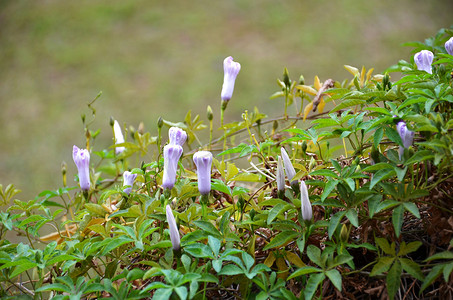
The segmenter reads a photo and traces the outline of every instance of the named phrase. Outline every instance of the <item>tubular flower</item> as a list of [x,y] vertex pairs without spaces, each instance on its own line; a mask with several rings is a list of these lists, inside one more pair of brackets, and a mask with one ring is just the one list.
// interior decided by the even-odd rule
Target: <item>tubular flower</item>
[[287,153],[285,149],[286,148],[281,147],[281,154],[283,161],[284,166],[286,173],[286,175],[291,184],[293,184],[292,179],[296,174],[295,170]]
[[90,180],[89,169],[90,155],[87,149],[80,149],[76,146],[74,144],[73,149],[73,159],[78,169],[79,183],[82,190],[87,191],[90,189]]
[[304,181],[301,181],[300,183],[301,203],[301,207],[302,219],[306,221],[308,221],[312,219],[312,206],[309,199],[307,187]]
[[404,121],[400,121],[397,125],[397,131],[399,134],[401,138],[404,146],[399,148],[399,158],[401,159],[405,149],[409,148],[412,145],[414,136],[414,132],[411,131],[407,129],[406,123]]
[[181,128],[175,127],[171,127],[168,131],[168,137],[170,140],[170,144],[175,145],[183,146],[186,141],[187,137],[187,133],[183,130]]
[[164,147],[163,153],[164,159],[164,170],[163,175],[162,186],[166,189],[172,189],[175,183],[176,179],[176,174],[179,160],[182,154],[183,148],[179,145],[175,145],[169,144]]
[[180,249],[180,237],[176,222],[173,214],[170,205],[166,205],[166,213],[167,221],[169,225],[170,237],[172,245],[173,250],[175,251],[179,251]]
[[129,195],[132,189],[132,187],[137,176],[137,174],[132,174],[131,172],[127,171],[126,170],[123,174],[123,186],[130,186],[126,188],[123,191]]
[[[114,134],[115,144],[121,144],[125,142],[119,123],[115,119],[113,127]],[[115,152],[117,155],[121,153],[125,150],[125,147],[121,146],[122,147],[117,147],[115,148]]]
[[276,179],[277,185],[277,190],[280,191],[284,191],[285,189],[285,177],[282,159],[281,160],[281,156],[278,156],[277,165]]
[[453,55],[453,37],[451,37],[445,44],[445,48],[448,54]]
[[222,101],[228,101],[231,99],[234,89],[235,81],[238,74],[241,68],[241,65],[237,62],[233,62],[233,57],[230,56],[224,59],[224,79],[221,93],[221,97]]
[[211,167],[213,158],[211,152],[207,151],[198,151],[193,155],[193,160],[197,168],[198,186],[199,191],[201,195],[206,195],[210,193],[211,187]]
[[432,74],[432,64],[434,56],[432,52],[428,50],[422,50],[414,55],[414,60],[417,66],[417,69],[420,70],[426,71],[427,73]]

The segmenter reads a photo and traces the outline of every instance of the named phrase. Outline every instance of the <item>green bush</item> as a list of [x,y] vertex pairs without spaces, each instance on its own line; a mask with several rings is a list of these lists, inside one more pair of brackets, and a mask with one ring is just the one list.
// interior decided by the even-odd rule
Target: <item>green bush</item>
[[[224,99],[219,121],[208,106],[206,122],[188,112],[183,122],[174,123],[162,118],[158,120],[158,136],[111,121],[115,138],[109,149],[96,149],[96,137],[103,133],[91,128],[92,119],[83,116],[87,151],[75,149],[75,159],[80,171],[74,182],[62,166],[63,186],[55,191],[45,190],[30,202],[16,199],[19,192],[13,185],[0,186],[1,202],[9,208],[0,213],[0,272],[2,297],[73,299],[111,298],[116,299],[208,299],[232,296],[244,299],[306,299],[341,296],[352,299],[361,296],[399,298],[451,297],[453,206],[453,91],[453,53],[447,54],[445,43],[453,36],[453,29],[442,29],[436,36],[421,43],[410,43],[416,53],[426,49],[433,53],[432,67],[427,52],[423,52],[424,67],[417,61],[400,61],[382,74],[373,75],[373,70],[344,66],[353,75],[342,81],[328,79],[323,82],[317,77],[311,85],[302,77],[294,81],[286,68],[277,91],[271,98],[284,104],[283,116],[270,118],[255,109],[244,112],[240,121],[229,122],[222,118],[228,99]],[[211,169],[206,152],[192,162],[197,149],[215,153],[210,179],[202,175],[201,170]],[[24,239],[15,245],[6,239],[13,232]],[[198,185],[206,187],[206,183],[211,186],[211,193],[200,195]],[[178,127],[184,131],[172,129],[170,142],[166,147],[167,127]],[[88,106],[93,120],[96,116],[95,98]],[[88,174],[81,171],[83,162],[87,162]],[[120,128],[127,133],[125,140],[119,134]],[[179,158],[182,143],[185,147],[183,157]],[[44,235],[46,229],[51,228],[52,232]],[[221,128],[214,128],[218,120]]]

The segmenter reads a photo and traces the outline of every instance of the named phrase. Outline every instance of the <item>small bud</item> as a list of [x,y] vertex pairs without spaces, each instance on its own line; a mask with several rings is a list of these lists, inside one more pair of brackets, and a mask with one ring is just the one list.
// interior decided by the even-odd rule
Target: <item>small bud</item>
[[308,221],[312,219],[312,207],[311,203],[309,199],[308,190],[306,185],[304,181],[301,181],[300,183],[301,203],[301,207],[302,219],[306,221]]
[[212,121],[213,119],[213,113],[212,109],[210,105],[208,105],[207,110],[207,117],[209,121]]
[[162,117],[159,117],[157,122],[157,126],[158,128],[162,128],[163,124],[164,124],[163,119]]
[[66,187],[67,185],[67,175],[66,177],[67,169],[67,164],[63,161],[61,165],[61,169],[63,180],[63,186]]
[[224,67],[224,79],[221,93],[221,97],[222,101],[229,101],[231,98],[233,94],[235,82],[237,76],[241,68],[241,65],[237,62],[233,62],[233,57],[230,56],[226,58],[225,59],[223,63]]
[[83,191],[88,191],[90,188],[90,180],[89,169],[90,155],[87,149],[80,149],[76,146],[74,144],[73,149],[73,159],[78,169],[79,181],[80,186]]
[[173,250],[175,251],[179,251],[180,249],[180,236],[179,231],[177,227],[176,221],[172,212],[170,205],[166,205],[166,215],[170,233],[170,238],[172,245]]
[[431,66],[433,61],[434,55],[431,51],[427,50],[422,50],[414,55],[414,60],[417,66],[417,69],[420,70],[426,71],[427,73],[432,74],[432,66]]
[[286,67],[284,70],[283,77],[283,81],[285,85],[286,88],[289,88],[291,84],[290,78],[289,77],[289,73]]
[[278,128],[279,124],[277,120],[276,119],[273,123],[273,131],[276,131]]
[[343,244],[348,242],[349,237],[349,232],[347,227],[346,224],[343,224],[340,232],[340,239]]
[[115,121],[113,117],[114,116],[111,116],[109,122],[110,126],[113,127],[114,125],[114,121]]
[[300,85],[304,85],[305,84],[305,80],[303,75],[300,75],[299,79],[299,83]]
[[301,147],[304,154],[305,154],[308,146],[307,145],[306,141],[305,140],[302,142],[302,146]]
[[135,126],[134,128],[131,124],[129,127],[129,132],[132,139],[135,139],[135,133],[136,131]]
[[448,54],[453,55],[453,37],[451,37],[445,44],[445,48]]
[[199,191],[201,195],[206,195],[210,193],[211,187],[211,167],[213,158],[211,152],[207,151],[198,151],[193,155],[193,160],[197,168],[198,186]]
[[86,115],[84,114],[81,115],[82,123],[84,124],[86,119]]
[[143,122],[140,122],[137,130],[139,133],[143,135],[145,131],[145,126]]

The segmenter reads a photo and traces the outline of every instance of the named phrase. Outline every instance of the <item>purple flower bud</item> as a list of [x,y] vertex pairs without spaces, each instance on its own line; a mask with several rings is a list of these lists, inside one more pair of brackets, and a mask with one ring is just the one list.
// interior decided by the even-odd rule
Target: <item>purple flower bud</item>
[[417,69],[420,70],[426,71],[427,73],[432,74],[432,67],[431,67],[433,60],[434,56],[432,52],[428,50],[422,50],[414,55],[414,60],[417,66]]
[[183,152],[183,148],[179,145],[169,144],[164,147],[163,153],[164,159],[164,170],[163,175],[162,186],[166,189],[172,189],[175,183],[176,179],[176,174],[179,160]]
[[292,180],[292,179],[296,174],[295,170],[287,153],[284,147],[281,147],[281,155],[283,160],[285,171],[286,171],[286,175],[291,184],[293,183]]
[[132,174],[131,172],[127,171],[126,170],[123,174],[123,186],[130,186],[126,188],[123,191],[129,195],[132,189],[132,187],[137,176],[137,174]]
[[80,149],[76,146],[74,144],[73,149],[73,159],[78,169],[79,183],[82,190],[87,191],[90,189],[90,180],[89,169],[90,155],[87,149]]
[[180,249],[180,237],[176,222],[173,214],[170,205],[166,205],[166,214],[168,225],[169,223],[170,238],[172,245],[174,251],[179,251]]
[[445,48],[448,54],[453,55],[453,37],[451,37],[445,44]]
[[178,145],[183,146],[187,138],[187,135],[185,131],[177,127],[171,127],[169,130],[169,144]]
[[406,123],[404,121],[400,121],[397,125],[397,131],[399,134],[401,138],[404,146],[399,148],[399,158],[401,159],[405,149],[409,148],[412,145],[414,136],[414,132],[411,131],[407,129]]
[[224,59],[224,79],[221,93],[221,97],[222,101],[228,101],[231,99],[234,89],[235,81],[238,74],[241,68],[241,65],[237,62],[233,62],[233,57],[230,56]]
[[198,184],[198,188],[201,195],[206,195],[210,193],[211,187],[211,166],[213,158],[211,152],[207,151],[198,151],[193,155],[193,160],[197,168]]
[[277,165],[276,178],[277,186],[277,190],[280,191],[284,191],[285,189],[285,177],[282,159],[281,160],[281,156],[278,156]]
[[[119,123],[115,119],[113,127],[114,134],[115,144],[121,144],[125,142]],[[117,147],[115,148],[115,152],[117,155],[121,153],[125,150],[125,147],[121,146],[122,147]]]
[[306,221],[308,221],[312,219],[312,207],[311,203],[309,199],[307,186],[306,185],[304,181],[301,181],[300,183],[301,203],[301,207],[302,219]]

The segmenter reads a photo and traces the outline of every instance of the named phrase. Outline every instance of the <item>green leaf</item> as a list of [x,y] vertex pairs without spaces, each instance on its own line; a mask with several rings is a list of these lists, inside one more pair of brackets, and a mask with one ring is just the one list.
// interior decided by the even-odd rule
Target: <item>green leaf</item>
[[217,237],[221,237],[221,234],[217,229],[211,222],[207,221],[203,221],[199,220],[201,221],[194,221],[194,224],[201,229],[210,234]]
[[278,217],[277,216],[291,208],[291,206],[287,204],[285,204],[279,203],[270,210],[268,215],[267,222],[268,225],[271,224],[274,219]]
[[232,196],[231,189],[222,181],[217,179],[213,179],[211,184],[211,188],[214,190],[222,192],[228,195]]
[[394,297],[400,286],[400,281],[402,270],[401,264],[397,259],[390,269],[388,273],[386,278],[387,290],[389,298],[390,299],[394,299]]
[[234,275],[243,274],[244,272],[243,270],[236,265],[234,264],[228,264],[227,266],[226,264],[218,274],[221,275],[226,275],[230,276]]
[[273,238],[263,249],[263,251],[274,248],[279,247],[285,244],[289,241],[296,238],[301,233],[293,231],[289,230],[290,231],[283,231]]
[[435,265],[425,278],[421,287],[420,293],[422,292],[436,280],[442,273],[444,266],[445,265]]
[[375,185],[381,181],[386,179],[389,178],[394,175],[395,171],[392,169],[384,169],[380,170],[374,174],[373,175],[371,180],[369,189],[372,190]]
[[335,188],[337,185],[339,181],[337,180],[328,180],[324,188],[324,190],[321,196],[321,201],[324,202],[324,201],[331,193]]
[[208,236],[208,243],[211,249],[215,256],[216,258],[219,254],[219,252],[221,245],[219,239],[215,238],[212,236]]
[[388,138],[395,143],[401,146],[403,146],[401,138],[398,133],[395,129],[391,127],[387,127],[385,130],[385,132]]
[[366,100],[356,99],[347,99],[349,100],[344,100],[338,105],[330,111],[332,113],[343,109],[349,107],[353,106],[366,104]]
[[429,261],[441,259],[453,259],[453,252],[449,251],[442,251],[444,252],[437,253],[431,256],[424,261]]
[[426,160],[432,160],[434,157],[433,151],[429,150],[422,150],[417,152],[404,163],[404,166],[412,165]]
[[395,234],[398,238],[400,235],[400,234],[402,226],[404,214],[404,206],[402,205],[398,205],[393,209],[392,218],[392,222],[395,230]]
[[339,271],[335,269],[332,269],[325,272],[325,273],[337,290],[342,291],[342,279],[341,275]]
[[308,245],[307,250],[307,255],[312,262],[316,264],[320,267],[323,268],[325,267],[323,262],[321,258],[321,250],[317,247],[313,245]]
[[43,286],[42,286],[36,290],[36,292],[40,292],[53,291],[62,292],[71,293],[71,288],[63,284],[59,283],[52,283],[54,284],[50,284]]
[[213,259],[214,258],[212,252],[212,251],[207,245],[199,243],[195,243],[197,244],[191,244],[184,247],[185,252],[186,252],[195,257],[200,258],[209,258]]
[[342,219],[346,213],[346,211],[340,211],[331,217],[331,218],[329,222],[328,229],[328,235],[331,240],[332,236],[337,228]]
[[408,244],[407,245],[404,241],[400,244],[400,248],[397,255],[400,256],[404,256],[408,254],[409,253],[415,252],[422,244],[422,242],[418,241],[411,242]]
[[403,202],[403,204],[406,210],[408,211],[416,217],[420,219],[421,216],[420,215],[419,210],[415,203],[411,202]]
[[408,273],[418,280],[423,281],[424,277],[422,273],[419,265],[413,261],[409,259],[405,258],[399,258],[399,260],[403,269]]
[[357,211],[354,209],[348,209],[346,212],[346,216],[349,220],[353,226],[357,227],[359,226],[358,215]]
[[306,300],[312,299],[318,287],[323,281],[325,278],[325,274],[323,273],[315,273],[317,274],[312,274],[309,278],[305,287],[304,294]]
[[373,267],[371,271],[370,276],[376,276],[381,274],[387,271],[391,266],[395,259],[394,257],[385,256],[379,258],[378,261]]
[[316,273],[322,272],[322,270],[318,268],[310,266],[304,266],[306,267],[299,268],[288,277],[287,280],[289,280],[293,278],[307,274]]
[[333,178],[338,179],[339,177],[336,173],[328,169],[319,169],[321,170],[317,170],[310,173],[311,176],[320,176],[329,177]]

